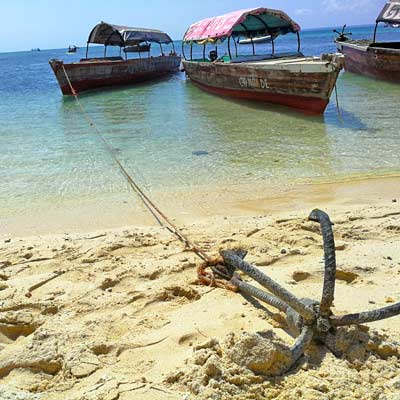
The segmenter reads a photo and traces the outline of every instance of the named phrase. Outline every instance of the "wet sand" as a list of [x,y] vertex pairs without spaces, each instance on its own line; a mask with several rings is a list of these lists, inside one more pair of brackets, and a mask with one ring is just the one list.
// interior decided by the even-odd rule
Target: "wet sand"
[[[316,207],[330,207],[354,205],[370,205],[389,202],[394,199],[400,199],[400,177],[394,177],[363,179],[330,183],[315,183],[267,184],[260,182],[260,184],[240,182],[236,185],[224,186],[206,185],[190,188],[147,192],[153,201],[171,218],[179,225],[208,220],[222,216],[256,216],[273,215],[277,213],[312,209]],[[16,215],[3,210],[4,217],[0,217],[0,238],[6,238],[10,236],[25,236],[68,233],[78,233],[89,232],[101,229],[112,229],[133,226],[157,226],[153,218],[144,207],[136,195],[126,188],[126,192],[107,198],[88,200],[82,200],[78,208],[74,201],[70,205],[64,202],[62,207],[56,207],[32,210],[27,203],[24,213]]]
[[[281,317],[273,308],[255,307],[240,294],[198,285],[196,270],[199,260],[165,230],[151,225],[151,219],[141,219],[132,213],[123,219],[125,228],[108,229],[119,223],[100,214],[93,224],[83,214],[79,220],[43,221],[37,215],[25,226],[16,224],[13,232],[3,230],[0,245],[0,398],[29,400],[134,399],[358,399],[394,400],[400,396],[400,359],[398,343],[400,339],[400,317],[370,324],[365,329],[345,331],[342,336],[342,354],[336,357],[321,346],[313,345],[293,371],[282,377],[261,376],[253,371],[251,365],[240,365],[247,353],[246,334],[262,333],[273,350],[278,343],[291,345],[294,339],[288,335]],[[224,191],[215,196],[211,190],[197,199],[197,204],[206,204],[200,213],[187,208],[186,214],[172,213],[189,198],[181,196],[175,204],[167,203],[166,211],[175,217],[185,233],[214,257],[221,248],[241,247],[249,251],[248,260],[298,296],[319,299],[321,295],[323,263],[322,239],[317,225],[306,220],[309,213],[315,206],[328,211],[335,224],[338,268],[342,272],[337,284],[334,314],[340,314],[374,309],[400,301],[400,179],[391,178],[345,184],[307,185],[281,188],[284,192],[265,192],[263,188],[254,188],[247,198],[239,199]],[[244,357],[240,361],[231,355],[238,348]],[[96,224],[106,222],[100,230]]]

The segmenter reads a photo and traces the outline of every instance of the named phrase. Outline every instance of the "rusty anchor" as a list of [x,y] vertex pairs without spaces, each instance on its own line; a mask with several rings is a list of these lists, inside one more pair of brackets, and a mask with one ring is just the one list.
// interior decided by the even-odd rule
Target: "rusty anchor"
[[[320,224],[322,232],[325,264],[323,290],[320,302],[309,299],[300,299],[259,270],[244,260],[248,252],[241,250],[224,250],[220,252],[224,263],[212,268],[214,274],[229,280],[229,284],[242,293],[255,298],[269,305],[286,314],[286,320],[289,328],[297,338],[291,349],[291,363],[289,371],[300,358],[313,340],[325,344],[333,353],[328,336],[334,334],[337,327],[363,324],[393,317],[400,314],[400,303],[376,310],[339,316],[333,315],[331,308],[334,300],[336,276],[336,256],[334,235],[330,218],[326,213],[320,210],[313,210],[308,219]],[[243,281],[239,275],[238,270],[252,278],[268,291],[267,292]]]

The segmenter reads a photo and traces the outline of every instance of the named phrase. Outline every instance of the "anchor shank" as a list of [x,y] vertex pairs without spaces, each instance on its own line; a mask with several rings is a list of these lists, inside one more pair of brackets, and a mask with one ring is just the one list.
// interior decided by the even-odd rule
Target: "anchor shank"
[[266,275],[237,256],[231,251],[221,251],[221,254],[226,264],[236,268],[240,270],[255,280],[277,297],[282,300],[301,315],[307,321],[315,321],[316,316],[313,310],[302,303],[299,299]]
[[276,297],[265,292],[247,283],[242,281],[236,277],[233,277],[230,282],[235,286],[243,293],[251,296],[269,305],[274,307],[279,310],[286,313],[288,306],[287,304],[280,300]]

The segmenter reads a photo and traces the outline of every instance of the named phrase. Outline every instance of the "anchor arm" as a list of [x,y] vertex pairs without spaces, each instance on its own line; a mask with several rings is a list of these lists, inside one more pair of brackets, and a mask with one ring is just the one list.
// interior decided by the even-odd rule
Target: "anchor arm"
[[331,325],[338,326],[359,325],[361,324],[373,322],[389,318],[400,315],[400,302],[390,306],[375,310],[341,316],[334,316],[330,317]]
[[320,305],[320,310],[323,315],[329,315],[331,306],[332,306],[334,299],[336,272],[336,264],[335,243],[332,225],[333,225],[328,214],[320,210],[316,209],[309,215],[309,221],[320,222],[323,239],[324,253],[325,268],[323,292]]

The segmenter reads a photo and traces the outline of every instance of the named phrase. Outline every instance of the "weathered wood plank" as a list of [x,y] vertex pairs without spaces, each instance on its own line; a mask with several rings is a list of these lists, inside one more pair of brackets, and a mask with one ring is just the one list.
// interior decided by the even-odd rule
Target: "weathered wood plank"
[[290,60],[286,63],[244,63],[240,64],[234,63],[183,61],[184,67],[187,74],[194,83],[203,89],[215,94],[279,104],[299,109],[306,112],[318,114],[323,113],[328,103],[341,68],[341,64],[335,64],[329,61],[316,60],[315,64],[312,60],[306,58],[298,60]]
[[76,63],[66,64],[58,60],[51,60],[50,64],[55,74],[61,89],[64,95],[73,95],[64,72],[63,67],[67,73],[73,87],[76,92],[80,92],[101,87],[123,85],[135,83],[153,79],[172,73],[177,72],[180,66],[181,58],[175,55],[163,56],[139,59],[123,60],[108,60],[84,61]]

